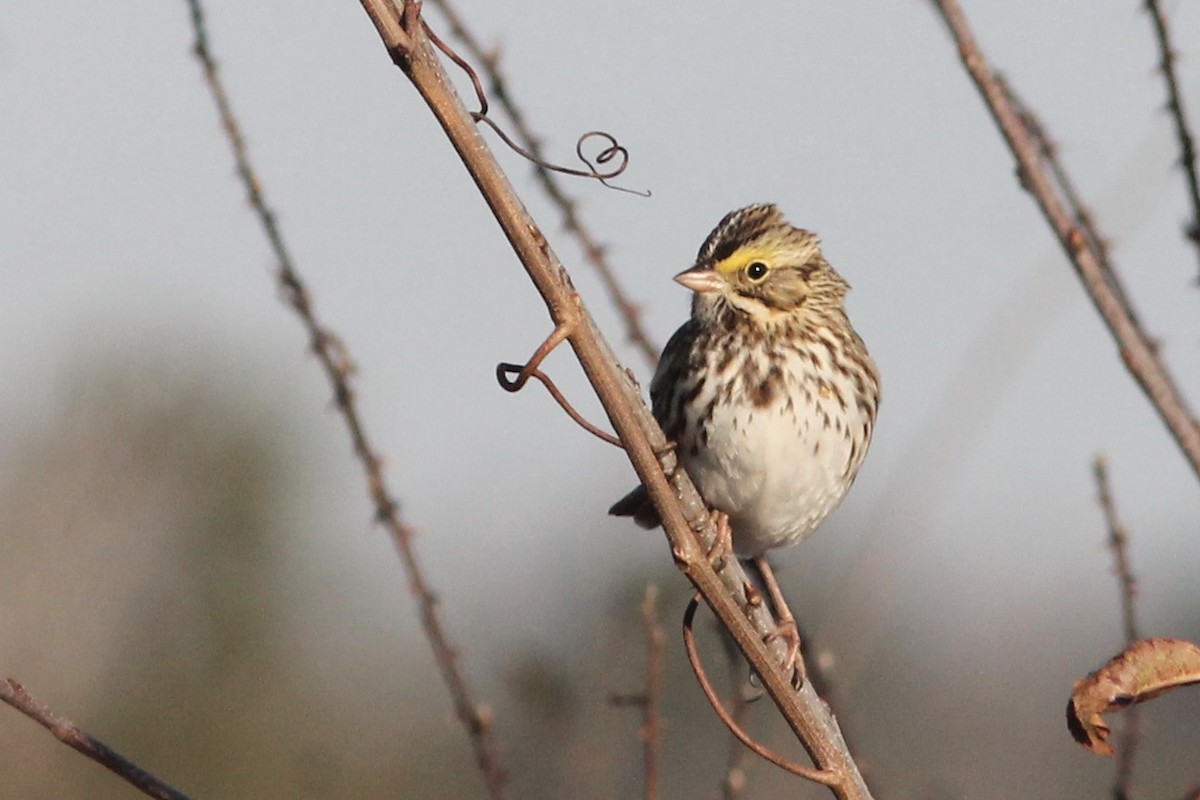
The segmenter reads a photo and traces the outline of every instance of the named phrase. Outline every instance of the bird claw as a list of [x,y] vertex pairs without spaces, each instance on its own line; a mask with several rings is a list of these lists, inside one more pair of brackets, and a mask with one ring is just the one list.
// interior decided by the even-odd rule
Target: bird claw
[[776,630],[764,637],[764,642],[769,643],[780,639],[784,640],[787,647],[784,659],[781,665],[790,678],[796,688],[803,686],[807,679],[805,663],[800,655],[801,640],[796,622],[792,619],[782,619],[778,620],[778,626]]
[[777,618],[777,629],[763,639],[768,643],[782,638],[787,646],[782,666],[796,688],[803,686],[807,679],[806,668],[801,652],[801,640],[797,623],[785,600],[771,567],[765,556],[759,556],[755,560]]
[[712,544],[706,551],[706,557],[713,569],[717,571],[723,569],[729,556],[733,552],[732,539],[732,533],[728,515],[718,510],[714,509],[709,512],[708,518],[704,524],[713,524],[716,528],[716,535]]

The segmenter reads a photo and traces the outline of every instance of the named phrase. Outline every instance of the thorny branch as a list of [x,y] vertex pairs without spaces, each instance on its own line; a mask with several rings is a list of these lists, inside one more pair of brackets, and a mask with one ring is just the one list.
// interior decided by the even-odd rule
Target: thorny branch
[[1180,149],[1180,165],[1184,173],[1192,209],[1192,220],[1185,228],[1185,236],[1195,247],[1200,258],[1200,178],[1197,171],[1197,153],[1184,108],[1175,66],[1176,54],[1171,43],[1167,21],[1158,0],[1145,0],[1144,7],[1153,23],[1160,56],[1159,69],[1166,84],[1168,98],[1167,106],[1173,120]]
[[620,368],[541,231],[527,213],[457,95],[423,29],[419,3],[407,2],[401,11],[392,0],[360,0],[394,63],[403,71],[426,102],[468,170],[545,303],[555,326],[568,329],[566,338],[598,396],[637,473],[660,514],[676,565],[692,582],[729,631],[761,679],[766,690],[819,769],[831,776],[831,791],[842,800],[869,798],[870,794],[849,753],[835,720],[810,685],[794,688],[783,668],[784,647],[781,641],[763,642],[777,628],[763,604],[756,608],[747,607],[745,592],[746,575],[734,559],[727,559],[718,574],[706,555],[717,534],[705,506],[683,469],[679,469],[663,435],[630,377]]
[[425,578],[413,544],[413,530],[401,520],[398,503],[386,482],[381,459],[368,438],[358,410],[351,382],[353,364],[340,340],[318,320],[308,292],[295,267],[275,217],[264,196],[262,186],[250,162],[245,142],[209,48],[200,0],[188,0],[195,35],[194,52],[200,62],[234,156],[237,172],[245,187],[250,204],[268,238],[278,264],[276,277],[285,301],[296,312],[309,335],[309,343],[332,387],[336,404],[348,428],[355,453],[362,465],[377,520],[389,533],[404,566],[409,588],[418,605],[422,625],[458,716],[468,734],[490,798],[503,798],[506,776],[493,741],[490,712],[475,701],[460,670],[439,615],[436,597]]
[[50,731],[56,738],[81,754],[103,766],[148,796],[162,800],[188,800],[187,796],[162,781],[136,764],[130,761],[93,736],[80,729],[71,721],[57,715],[32,697],[21,684],[10,678],[1,678],[0,683],[0,699]]
[[523,111],[517,104],[500,67],[498,53],[484,48],[449,0],[429,0],[447,20],[451,33],[463,44],[473,60],[479,64],[489,83],[491,95],[511,119],[519,142],[533,157],[537,178],[543,190],[559,210],[564,228],[578,240],[586,260],[596,272],[624,322],[627,340],[637,348],[649,366],[657,364],[659,348],[648,335],[641,323],[641,308],[631,300],[608,260],[606,251],[582,220],[576,200],[568,195],[554,174],[542,166],[544,162],[541,139],[532,131]]
[[932,4],[945,23],[958,48],[959,56],[1018,163],[1021,185],[1031,193],[1067,255],[1118,347],[1123,363],[1146,395],[1175,440],[1195,474],[1200,478],[1200,427],[1165,365],[1158,355],[1155,343],[1140,325],[1115,272],[1104,268],[1105,261],[1092,239],[1072,216],[1047,170],[1036,139],[982,55],[957,0],[932,0]]
[[[1132,645],[1141,638],[1136,619],[1135,599],[1137,591],[1136,583],[1128,553],[1128,537],[1127,530],[1118,517],[1110,485],[1106,460],[1099,454],[1093,462],[1093,473],[1097,488],[1097,499],[1102,511],[1108,531],[1108,543],[1113,553],[1117,578],[1119,583],[1122,613],[1122,624],[1126,647]],[[1130,796],[1129,789],[1139,736],[1140,724],[1138,710],[1135,705],[1124,712],[1121,740],[1116,749],[1117,754],[1116,771],[1114,782],[1114,797],[1121,800]]]

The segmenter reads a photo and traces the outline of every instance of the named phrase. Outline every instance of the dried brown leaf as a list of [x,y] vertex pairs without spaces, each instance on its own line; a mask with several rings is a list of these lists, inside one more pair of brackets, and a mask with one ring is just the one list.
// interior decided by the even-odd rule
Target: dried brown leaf
[[1112,756],[1115,750],[1107,740],[1110,729],[1101,715],[1152,699],[1163,693],[1179,687],[1200,682],[1200,646],[1184,640],[1165,638],[1150,638],[1135,642],[1087,677],[1076,682],[1067,710],[1068,727],[1072,735],[1081,745],[1095,753]]

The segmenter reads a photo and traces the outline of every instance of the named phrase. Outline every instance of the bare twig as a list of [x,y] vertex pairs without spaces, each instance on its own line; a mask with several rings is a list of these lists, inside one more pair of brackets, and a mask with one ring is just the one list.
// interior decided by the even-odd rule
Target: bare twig
[[[477,763],[491,798],[503,798],[506,776],[493,743],[491,713],[476,702],[460,670],[439,614],[436,597],[425,577],[413,544],[413,530],[401,520],[398,503],[386,482],[381,459],[368,438],[358,410],[351,382],[354,366],[339,339],[318,320],[308,292],[293,263],[274,214],[265,199],[262,186],[249,160],[245,142],[209,48],[200,0],[188,0],[195,35],[194,52],[200,63],[234,156],[237,172],[246,190],[251,207],[258,218],[278,262],[276,277],[286,303],[297,313],[309,336],[309,343],[333,389],[335,401],[349,431],[355,454],[361,463],[378,522],[387,530],[404,566],[410,592],[416,598],[423,628],[459,719],[468,733]],[[406,37],[381,21],[396,42],[406,41]]]
[[[724,800],[739,800],[743,797],[747,778],[744,764],[749,751],[736,735],[731,735],[725,773],[721,782],[721,795]],[[743,676],[736,676],[733,697],[733,704],[728,714],[736,724],[741,725],[749,707],[749,703],[741,689],[747,679]],[[743,663],[743,659],[737,658],[738,663]]]
[[1160,56],[1159,69],[1166,84],[1168,99],[1167,106],[1173,120],[1180,149],[1180,165],[1184,173],[1192,209],[1192,220],[1185,228],[1185,236],[1195,247],[1200,258],[1200,178],[1197,171],[1197,153],[1184,108],[1175,67],[1176,54],[1171,44],[1168,23],[1158,0],[1145,0],[1144,8],[1152,20]]
[[706,556],[717,535],[707,509],[682,468],[677,470],[674,455],[631,378],[619,368],[614,354],[597,329],[556,255],[512,188],[456,92],[422,28],[419,3],[406,2],[402,13],[391,0],[361,0],[391,57],[410,80],[437,119],[483,196],[545,303],[556,327],[566,326],[566,338],[598,396],[639,477],[660,514],[675,563],[702,594],[762,680],[765,689],[822,774],[832,775],[832,790],[839,799],[871,797],[849,753],[836,722],[809,684],[795,689],[782,667],[785,649],[781,641],[763,642],[778,628],[764,607],[748,607],[745,595],[746,575],[734,559],[727,559],[718,573]]
[[1117,273],[1103,269],[1103,261],[1089,237],[1075,220],[1059,195],[1040,155],[1037,142],[983,57],[956,0],[932,0],[932,4],[945,23],[958,48],[959,55],[1018,163],[1021,183],[1034,197],[1114,339],[1126,368],[1145,393],[1175,440],[1196,475],[1200,478],[1200,427],[1162,360],[1158,356],[1155,344],[1138,323],[1123,290],[1113,288],[1120,285]]
[[[1128,553],[1128,535],[1125,527],[1118,518],[1111,490],[1106,461],[1102,455],[1097,455],[1093,463],[1093,472],[1097,488],[1097,496],[1108,531],[1108,543],[1113,553],[1120,590],[1122,613],[1122,625],[1126,646],[1132,645],[1141,638],[1136,620],[1135,603],[1137,588]],[[1139,741],[1140,719],[1137,707],[1130,707],[1124,712],[1120,740],[1116,750],[1117,755],[1114,783],[1114,797],[1118,800],[1128,798],[1135,755]]]
[[650,338],[641,324],[639,306],[631,300],[608,261],[605,249],[582,221],[575,199],[567,194],[554,174],[542,166],[545,160],[540,138],[534,133],[521,109],[516,103],[499,64],[499,54],[484,48],[449,0],[429,0],[446,19],[452,33],[464,46],[486,75],[492,96],[512,120],[517,139],[532,156],[539,182],[547,195],[559,210],[565,229],[578,240],[586,260],[595,270],[624,322],[628,341],[635,345],[650,366],[657,363],[659,348]]
[[650,584],[646,588],[641,610],[647,645],[647,664],[643,691],[636,694],[614,694],[609,698],[612,705],[639,708],[642,713],[642,725],[639,732],[643,747],[644,800],[654,800],[658,797],[661,730],[662,725],[659,711],[662,679],[662,657],[665,635],[657,617],[656,605],[659,591],[656,585]]
[[663,670],[662,657],[665,639],[664,631],[658,621],[656,607],[658,587],[652,584],[647,587],[642,608],[643,621],[647,639],[646,701],[643,711],[643,725],[641,731],[644,754],[645,787],[644,796],[647,800],[655,800],[658,795],[658,766],[660,762],[661,720],[659,711]]
[[1111,491],[1106,460],[1102,455],[1097,455],[1093,464],[1093,471],[1097,487],[1098,502],[1103,513],[1108,530],[1108,543],[1113,552],[1116,574],[1120,585],[1123,631],[1126,645],[1132,644],[1141,638],[1136,620],[1135,610],[1136,584],[1127,550],[1128,538],[1126,527],[1119,521]]
[[0,682],[0,699],[44,727],[63,743],[114,773],[146,795],[161,800],[188,800],[187,796],[170,786],[136,764],[130,761],[93,736],[80,729],[71,721],[57,715],[34,699],[21,684],[10,678],[2,678]]
[[[722,636],[723,650],[727,658],[730,683],[730,691],[729,716],[739,727],[743,727],[743,722],[750,706],[750,697],[747,692],[751,690],[744,660],[727,636]],[[720,788],[722,800],[739,800],[744,796],[747,779],[744,765],[749,750],[731,730],[725,773],[722,777]]]

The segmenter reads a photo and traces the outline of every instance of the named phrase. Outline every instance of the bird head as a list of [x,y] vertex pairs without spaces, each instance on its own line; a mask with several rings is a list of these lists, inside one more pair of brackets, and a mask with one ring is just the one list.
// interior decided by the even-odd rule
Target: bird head
[[700,249],[695,265],[674,277],[676,281],[695,292],[693,316],[718,313],[727,307],[761,321],[808,315],[818,316],[843,310],[848,284],[835,272],[822,255],[818,238],[811,232],[792,226],[774,204],[758,204],[728,213],[710,234]]

